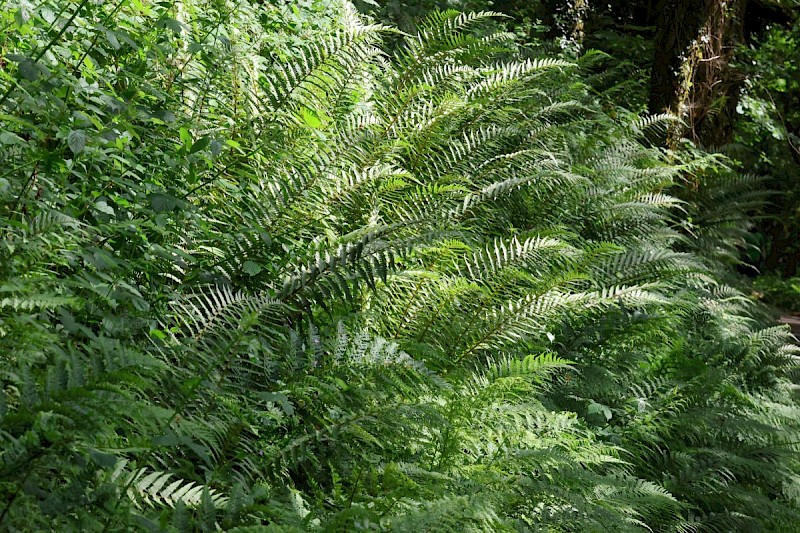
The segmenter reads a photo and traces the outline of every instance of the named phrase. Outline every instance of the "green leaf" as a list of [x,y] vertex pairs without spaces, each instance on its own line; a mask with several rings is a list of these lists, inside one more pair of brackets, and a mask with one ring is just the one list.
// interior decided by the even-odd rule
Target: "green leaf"
[[192,136],[187,128],[184,127],[179,129],[179,135],[182,142],[183,146],[187,151],[190,150],[193,142]]
[[301,113],[302,117],[306,125],[313,129],[318,129],[322,126],[322,122],[317,113],[312,110],[306,108],[302,108]]
[[80,130],[73,130],[68,134],[67,141],[68,146],[73,153],[77,155],[83,151],[86,145],[86,137],[84,132]]
[[11,145],[24,145],[26,144],[25,140],[20,137],[12,132],[7,131],[0,134],[0,144]]
[[588,406],[587,413],[590,414],[602,414],[607,420],[611,420],[613,414],[611,410],[608,406],[594,402],[593,402]]
[[114,50],[119,50],[121,47],[120,43],[117,37],[113,31],[104,28],[104,32],[109,43]]
[[177,118],[174,113],[168,110],[162,109],[154,109],[152,113],[153,118],[161,121],[167,124],[174,122]]
[[27,9],[21,8],[14,11],[14,19],[17,26],[20,27],[24,25],[30,18]]
[[161,213],[173,211],[180,204],[180,200],[168,194],[162,193],[154,193],[149,196],[150,203],[155,213]]
[[167,18],[162,21],[162,26],[169,29],[175,33],[180,34],[184,28],[183,24],[179,21],[175,19],[171,18]]
[[210,144],[210,148],[211,154],[215,157],[219,155],[222,151],[222,144],[218,139],[214,139]]
[[262,269],[261,266],[254,262],[249,260],[244,262],[242,266],[244,271],[251,276],[254,276],[261,272]]
[[116,456],[107,453],[101,452],[95,449],[90,449],[89,454],[93,462],[102,468],[108,469],[112,468],[117,464],[117,460]]
[[295,413],[294,407],[287,395],[281,392],[273,393],[268,393],[259,393],[257,396],[266,401],[278,404],[287,416],[291,416]]
[[181,439],[173,432],[168,430],[164,434],[152,437],[152,443],[156,446],[162,446],[171,447],[176,446],[181,443]]
[[210,143],[212,139],[208,136],[204,136],[194,143],[193,143],[189,152],[191,154],[198,152],[206,148]]
[[20,62],[19,67],[19,74],[25,79],[32,82],[37,80],[43,75],[49,74],[49,70],[39,63],[26,58],[26,59]]
[[103,213],[113,216],[115,216],[115,212],[112,207],[108,205],[106,201],[100,200],[95,203],[95,209]]

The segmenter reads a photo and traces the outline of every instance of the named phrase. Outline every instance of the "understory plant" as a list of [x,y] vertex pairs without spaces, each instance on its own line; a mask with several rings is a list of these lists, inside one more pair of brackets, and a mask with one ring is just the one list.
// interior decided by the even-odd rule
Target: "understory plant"
[[[0,524],[5,530],[158,531],[794,531],[798,522],[796,347],[787,330],[764,323],[764,312],[737,288],[730,270],[752,197],[721,158],[659,150],[652,141],[672,118],[604,110],[577,75],[579,64],[557,58],[521,58],[494,13],[435,13],[411,35],[363,20],[346,2],[311,2],[302,7],[237,0],[158,2],[119,0],[115,3],[13,2],[3,15],[0,153],[3,157],[0,257],[0,495]],[[740,206],[730,220],[711,216],[722,190]],[[390,52],[382,44],[387,37],[401,44]]]

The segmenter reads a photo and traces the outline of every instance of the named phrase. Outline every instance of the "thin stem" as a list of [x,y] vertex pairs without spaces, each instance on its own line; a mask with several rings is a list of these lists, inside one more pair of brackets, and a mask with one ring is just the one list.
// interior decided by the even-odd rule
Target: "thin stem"
[[37,173],[39,161],[40,160],[36,160],[34,167],[28,179],[24,185],[18,196],[12,209],[11,214],[12,214],[18,210],[21,204],[25,194],[31,185]]
[[[95,48],[100,36],[100,30],[98,29],[91,42],[77,62],[73,70],[73,75],[77,75],[78,71],[90,52]],[[105,24],[115,16],[116,14],[128,0],[120,0],[109,14],[105,18],[103,24]]]
[[[37,54],[33,57],[32,61],[36,63],[57,43],[66,31],[72,24],[77,17],[90,0],[82,0],[82,1],[67,21],[62,27],[58,34],[52,38],[46,46]],[[0,106],[2,106],[10,95],[14,88],[12,84],[0,98]]]

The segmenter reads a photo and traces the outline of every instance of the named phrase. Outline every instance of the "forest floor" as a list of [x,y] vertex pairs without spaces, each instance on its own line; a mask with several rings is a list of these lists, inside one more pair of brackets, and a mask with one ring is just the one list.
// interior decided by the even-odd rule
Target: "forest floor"
[[800,337],[800,316],[794,315],[782,315],[779,319],[780,324],[787,324],[791,327],[793,335]]

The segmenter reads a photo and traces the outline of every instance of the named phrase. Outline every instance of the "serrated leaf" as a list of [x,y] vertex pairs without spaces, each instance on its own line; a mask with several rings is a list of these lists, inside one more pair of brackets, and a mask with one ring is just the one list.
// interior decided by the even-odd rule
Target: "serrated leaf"
[[26,145],[25,141],[20,137],[14,133],[6,131],[7,132],[0,133],[0,144],[9,145]]
[[177,118],[174,113],[168,110],[162,109],[157,109],[152,112],[152,116],[166,123],[170,123],[174,122]]
[[29,20],[30,16],[28,9],[24,8],[18,8],[14,13],[14,20],[18,27],[22,26]]
[[154,193],[149,196],[150,203],[154,211],[158,213],[170,212],[171,211],[178,207],[180,201],[176,198],[170,195],[163,193]]
[[211,154],[215,157],[217,156],[221,153],[222,149],[222,145],[219,140],[216,139],[210,142],[210,148]]
[[162,25],[177,34],[180,34],[183,30],[184,26],[181,22],[175,19],[169,18],[163,19]]
[[80,153],[85,149],[86,143],[86,137],[84,132],[80,130],[73,130],[68,134],[67,141],[68,146],[72,152],[76,155]]
[[205,136],[200,138],[200,139],[193,143],[189,153],[192,154],[200,151],[206,148],[210,144],[211,140],[209,136]]
[[113,216],[115,216],[115,212],[112,207],[108,205],[106,201],[99,200],[95,204],[95,209],[103,213]]
[[117,37],[113,31],[104,28],[104,32],[109,43],[114,50],[119,50],[121,46],[119,41]]
[[48,74],[50,70],[38,63],[26,58],[26,59],[19,63],[19,74],[25,79],[29,81],[35,81],[44,74]]

